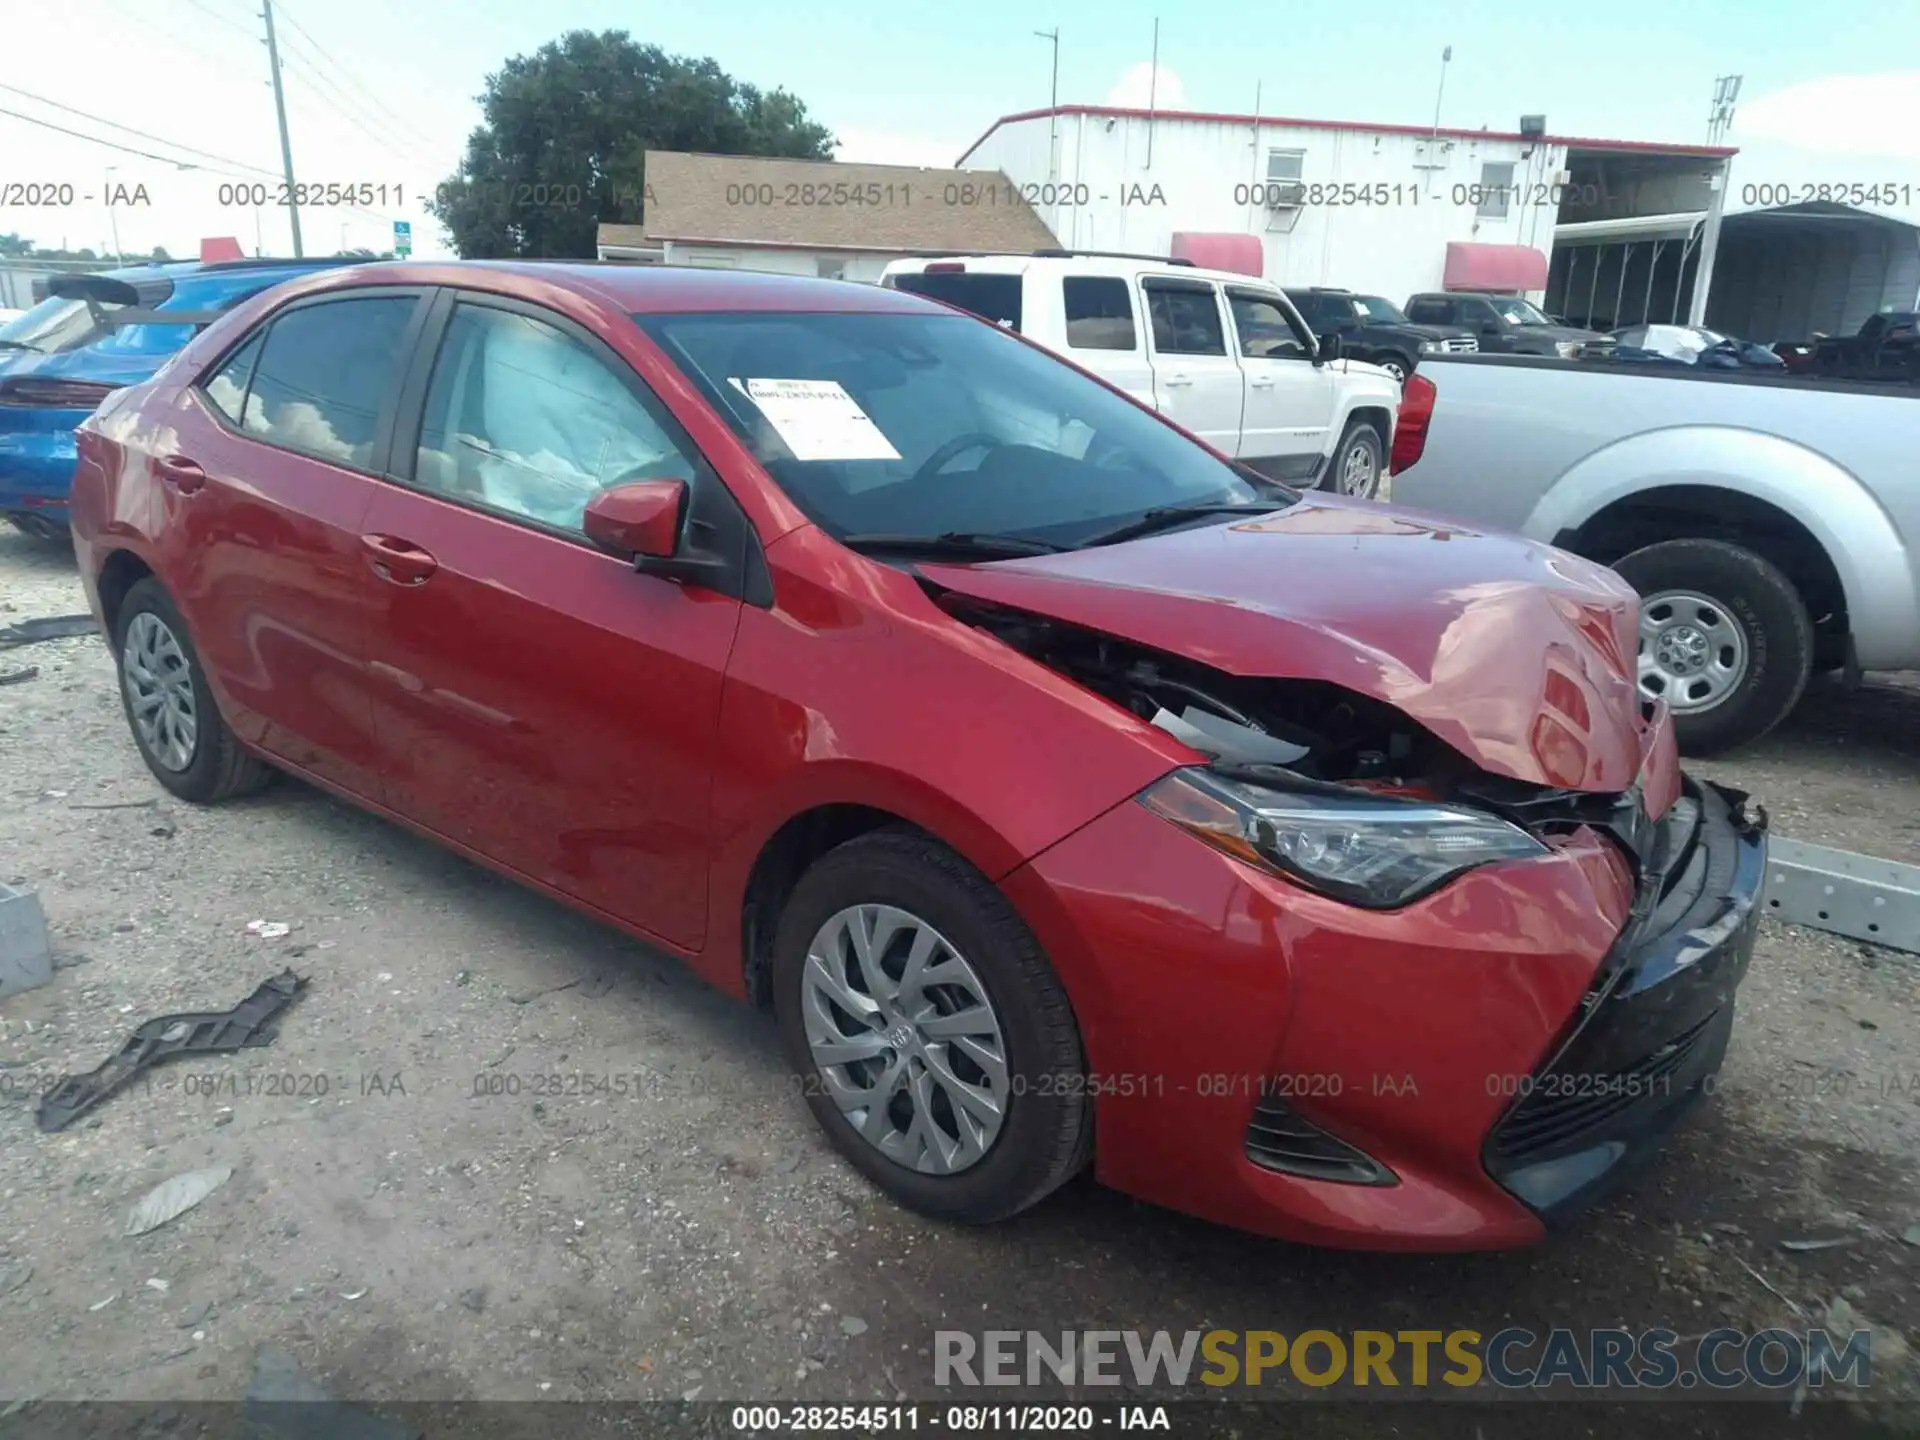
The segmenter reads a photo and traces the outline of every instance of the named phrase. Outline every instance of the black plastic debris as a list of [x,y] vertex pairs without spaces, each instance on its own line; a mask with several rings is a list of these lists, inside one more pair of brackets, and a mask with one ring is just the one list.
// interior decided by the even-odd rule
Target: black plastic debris
[[28,619],[0,628],[0,651],[43,641],[99,633],[99,624],[91,614],[84,614]]
[[289,969],[261,984],[247,999],[225,1012],[166,1015],[148,1020],[136,1027],[119,1052],[90,1073],[64,1076],[40,1101],[36,1118],[41,1131],[53,1134],[70,1126],[146,1069],[182,1055],[220,1053],[270,1044],[278,1035],[272,1023],[303,993],[309,981]]
[[23,668],[4,672],[0,672],[0,686],[7,686],[24,683],[35,679],[40,673],[37,666],[28,666]]

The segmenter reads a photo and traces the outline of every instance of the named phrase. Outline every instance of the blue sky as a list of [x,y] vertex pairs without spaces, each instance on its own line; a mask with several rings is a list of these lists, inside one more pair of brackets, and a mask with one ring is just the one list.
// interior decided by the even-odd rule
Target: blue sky
[[[581,0],[285,0],[282,24],[295,155],[302,179],[406,184],[407,194],[366,211],[307,214],[308,249],[387,244],[394,217],[413,221],[418,254],[434,253],[436,235],[417,197],[456,163],[486,73],[570,28],[620,28],[676,52],[709,55],[740,78],[793,91],[847,143],[842,158],[948,164],[999,115],[1047,103],[1051,47],[1032,32],[1059,26],[1061,101],[1094,104],[1143,94],[1156,10],[1160,12],[1161,104],[1246,113],[1259,86],[1265,114],[1430,124],[1442,47],[1453,46],[1442,121],[1453,126],[1511,128],[1523,112],[1544,112],[1554,134],[1699,142],[1716,74],[1745,76],[1734,140],[1744,147],[1737,180],[1812,179],[1887,150],[1906,163],[1896,179],[1919,182],[1920,6],[1911,0],[1840,0],[1823,6],[1774,0],[1625,0],[1564,9],[1513,0],[1172,5],[1145,0],[991,0],[935,7],[824,0],[666,6]],[[0,113],[0,181],[67,180],[96,199],[64,209],[0,208],[0,231],[21,230],[46,243],[101,244],[110,232],[102,184],[145,184],[151,205],[114,214],[125,248],[190,248],[201,234],[226,233],[285,252],[285,216],[220,204],[219,183],[279,166],[255,0],[69,0],[9,14],[0,71],[0,107],[149,150],[163,148],[71,113],[79,110],[248,166],[234,177],[113,152]],[[84,35],[85,65],[57,61]]]

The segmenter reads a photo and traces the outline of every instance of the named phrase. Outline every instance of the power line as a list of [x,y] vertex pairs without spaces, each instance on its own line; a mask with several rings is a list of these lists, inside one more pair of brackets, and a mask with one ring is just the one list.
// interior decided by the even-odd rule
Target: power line
[[[225,156],[203,151],[77,109],[10,85],[0,84],[0,90],[15,94],[49,107],[142,139],[190,154],[263,175],[271,175],[275,173]],[[36,120],[32,117],[16,115],[16,117],[73,135],[134,153],[147,154],[129,147],[116,145],[111,142]],[[149,158],[164,160],[177,165],[182,162],[165,156],[148,155]]]
[[227,26],[257,44],[259,38],[236,19],[215,10],[200,0],[186,0],[187,3],[219,23]]
[[435,162],[429,162],[411,147],[396,144],[398,138],[389,130],[384,135],[363,122],[369,120],[376,126],[380,123],[377,117],[361,108],[356,109],[357,103],[314,66],[311,61],[290,45],[283,43],[281,48],[285,57],[296,62],[297,68],[313,86],[327,86],[336,99],[330,99],[316,90],[315,97],[385,149],[423,168],[434,168]]
[[[216,166],[191,163],[100,138],[8,109],[0,108],[0,114],[125,153],[133,154],[170,164],[182,169],[206,170],[215,173],[225,174],[240,179],[252,178],[237,171]],[[271,172],[255,171],[254,174],[271,174]],[[164,144],[172,142],[159,141]]]
[[298,21],[288,10],[283,0],[279,13],[289,26],[325,61],[341,74],[345,81],[363,96],[375,110],[384,114],[383,122],[412,132],[417,142],[429,145],[434,143],[407,120],[389,107],[382,99],[359,82],[352,70],[335,59]]

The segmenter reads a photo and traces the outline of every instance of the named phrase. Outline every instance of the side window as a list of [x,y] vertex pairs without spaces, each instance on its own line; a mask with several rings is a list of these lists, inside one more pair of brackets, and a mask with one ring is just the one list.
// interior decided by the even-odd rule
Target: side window
[[265,330],[258,330],[215,371],[202,385],[202,394],[235,426],[240,423],[255,367],[264,342]]
[[1151,325],[1155,351],[1160,354],[1227,355],[1226,340],[1216,292],[1212,286],[1147,280],[1143,282]]
[[1067,343],[1070,348],[1131,351],[1137,349],[1138,341],[1131,299],[1126,281],[1117,277],[1065,277],[1063,283]]
[[1501,316],[1489,302],[1482,298],[1475,297],[1453,301],[1454,315],[1457,322],[1465,326],[1482,329],[1501,328],[1502,323]]
[[1446,300],[1434,297],[1422,297],[1410,301],[1406,308],[1407,317],[1414,322],[1424,324],[1449,323],[1453,320],[1452,307]]
[[1284,309],[1274,301],[1254,291],[1228,291],[1241,354],[1246,357],[1269,359],[1309,359],[1313,353],[1306,337],[1294,324]]
[[697,468],[663,423],[592,349],[556,327],[517,313],[465,303],[456,306],[436,359],[425,403],[415,474],[416,483],[444,496],[578,532],[588,500],[605,487],[648,478],[695,477]]
[[418,302],[414,295],[331,300],[286,311],[271,322],[251,378],[240,423],[243,430],[260,440],[350,467],[369,468],[379,413],[397,385],[403,338]]

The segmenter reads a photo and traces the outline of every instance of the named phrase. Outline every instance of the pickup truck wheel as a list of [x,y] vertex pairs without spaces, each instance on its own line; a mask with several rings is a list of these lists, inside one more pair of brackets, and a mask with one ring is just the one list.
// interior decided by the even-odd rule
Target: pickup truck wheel
[[1612,567],[1641,593],[1638,669],[1641,696],[1665,700],[1673,713],[1679,747],[1690,755],[1710,754],[1742,744],[1769,732],[1799,701],[1812,671],[1814,631],[1804,603],[1790,580],[1769,561],[1736,545],[1717,540],[1685,539],[1658,543],[1629,554]]
[[1410,360],[1395,354],[1390,354],[1380,358],[1376,363],[1394,378],[1395,382],[1403,384],[1412,367]]
[[1384,447],[1378,431],[1365,421],[1357,419],[1349,423],[1323,475],[1321,487],[1354,498],[1371,499],[1377,496],[1384,468]]

